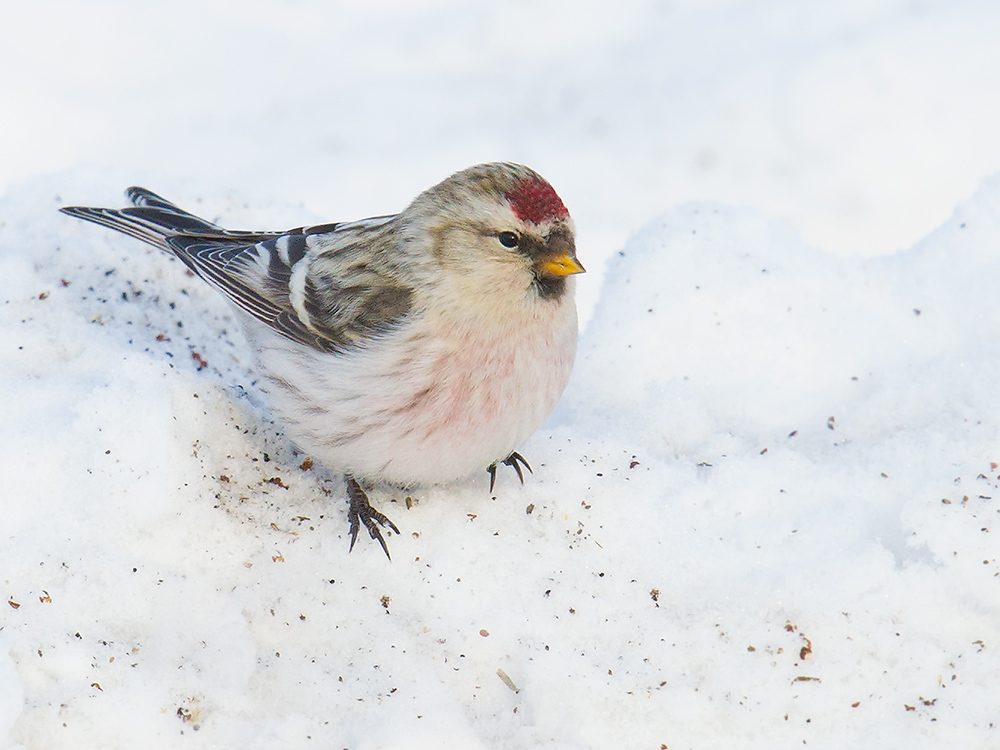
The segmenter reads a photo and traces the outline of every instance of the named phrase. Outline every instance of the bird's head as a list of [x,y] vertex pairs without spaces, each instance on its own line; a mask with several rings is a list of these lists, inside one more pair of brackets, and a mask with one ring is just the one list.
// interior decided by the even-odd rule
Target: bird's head
[[550,184],[530,168],[510,163],[492,163],[475,166],[455,174],[418,197],[409,210],[417,209],[428,223],[432,255],[441,266],[456,273],[455,282],[471,292],[508,293],[546,301],[559,301],[572,289],[568,278],[585,270],[577,258],[572,221],[564,204]]

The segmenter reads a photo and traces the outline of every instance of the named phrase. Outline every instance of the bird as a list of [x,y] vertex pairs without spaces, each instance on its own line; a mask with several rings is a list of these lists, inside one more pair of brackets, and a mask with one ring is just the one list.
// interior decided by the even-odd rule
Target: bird
[[132,205],[119,209],[67,206],[61,212],[116,230],[167,252],[229,300],[253,350],[261,391],[294,444],[345,479],[351,552],[362,524],[391,560],[381,528],[400,533],[393,522],[371,505],[368,493],[380,482],[403,488],[449,484],[486,469],[493,490],[498,464],[512,467],[523,484],[528,462],[516,451],[552,411],[569,381],[577,346],[576,275],[585,271],[576,254],[574,224],[564,203],[549,182],[527,166],[499,161],[460,170],[423,192],[400,213],[340,223],[329,223],[276,232],[228,230],[201,218],[144,188],[130,187],[125,194]]

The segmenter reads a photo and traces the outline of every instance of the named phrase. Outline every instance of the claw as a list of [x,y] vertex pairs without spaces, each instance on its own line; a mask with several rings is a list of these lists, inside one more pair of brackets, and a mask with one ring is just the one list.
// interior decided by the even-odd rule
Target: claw
[[396,534],[400,534],[398,528],[384,515],[372,507],[366,494],[357,481],[351,476],[346,476],[348,499],[349,499],[350,547],[349,551],[353,550],[361,524],[363,523],[371,538],[379,542],[387,558],[391,560],[387,545],[383,537],[379,526],[391,528]]
[[[528,469],[529,473],[534,473],[525,458],[516,452],[512,452],[507,458],[500,462],[514,469],[521,483],[524,484],[524,476],[521,467],[521,465]],[[492,493],[494,487],[498,462],[495,462],[486,469],[490,475],[490,492]]]
[[513,467],[521,483],[524,484],[524,477],[521,469],[519,463],[523,465],[529,472],[533,474],[532,470],[525,458],[516,452],[512,452],[503,462],[505,465]]

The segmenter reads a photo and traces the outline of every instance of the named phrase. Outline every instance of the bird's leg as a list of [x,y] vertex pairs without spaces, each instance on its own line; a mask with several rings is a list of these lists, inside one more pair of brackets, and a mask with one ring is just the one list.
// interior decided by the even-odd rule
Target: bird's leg
[[353,550],[361,523],[365,526],[373,540],[377,540],[380,544],[387,557],[391,560],[387,545],[378,526],[387,526],[399,536],[399,531],[392,521],[373,507],[370,503],[367,495],[353,476],[347,475],[345,477],[349,502],[349,511],[350,535],[351,539],[349,551]]
[[[521,483],[524,484],[524,476],[521,468],[521,464],[528,469],[529,473],[534,473],[525,458],[516,452],[512,452],[508,457],[501,462],[499,462],[514,469]],[[487,470],[490,476],[490,492],[492,492],[494,487],[498,462],[495,462],[489,466]]]

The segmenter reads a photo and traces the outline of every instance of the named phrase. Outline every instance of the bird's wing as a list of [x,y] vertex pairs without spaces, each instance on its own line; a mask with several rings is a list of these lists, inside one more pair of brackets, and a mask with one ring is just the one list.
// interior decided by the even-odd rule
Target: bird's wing
[[[364,258],[363,240],[335,226],[325,225],[262,238],[252,244],[232,238],[225,241],[193,235],[178,235],[166,239],[172,250],[193,271],[225,294],[236,305],[281,334],[304,345],[326,352],[343,352],[389,330],[410,310],[412,290],[355,258]],[[325,247],[330,244],[331,236],[341,241],[322,251],[323,264],[314,263],[317,254],[310,252],[320,239]]]
[[[174,254],[201,278],[216,288],[238,307],[287,338],[322,352],[342,353],[392,329],[409,311],[412,291],[367,261],[366,245],[387,228],[393,217],[380,217],[344,224],[328,224],[294,229],[287,232],[248,232],[227,230],[198,217],[143,188],[130,188],[127,194],[135,205],[124,209],[69,207],[62,212],[115,229]],[[311,267],[319,248],[323,261],[313,273]]]

